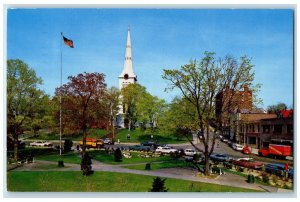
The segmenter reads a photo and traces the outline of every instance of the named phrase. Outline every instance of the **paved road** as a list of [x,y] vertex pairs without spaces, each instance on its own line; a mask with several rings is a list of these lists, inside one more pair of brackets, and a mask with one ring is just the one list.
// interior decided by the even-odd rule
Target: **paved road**
[[[239,151],[234,150],[225,143],[220,141],[221,140],[215,140],[220,143],[218,147],[216,142],[215,146],[214,153],[218,153],[227,154],[230,156],[235,158],[250,157],[258,161],[260,161],[264,163],[283,163],[283,164],[287,163],[291,166],[293,166],[293,161],[284,159],[276,159],[264,157],[261,157],[253,154],[249,155],[244,154]],[[131,143],[119,143],[121,144],[116,143],[115,145],[105,145],[105,147],[117,148],[120,147],[118,148],[124,147],[122,148],[128,149],[129,146],[134,145],[138,145],[141,143],[133,142]],[[181,144],[167,144],[177,149],[185,149],[189,148],[191,149],[194,147],[189,143],[185,143]],[[59,140],[49,140],[49,142],[52,142],[54,146],[59,146]],[[204,148],[202,143],[197,143],[196,146],[201,149],[204,150]],[[24,140],[28,146],[30,142],[32,142],[37,140]],[[74,145],[80,144],[79,143],[79,141],[73,141]]]
[[[270,192],[276,192],[287,191],[273,187],[256,184],[250,184],[246,182],[245,178],[240,176],[228,173],[227,174],[218,176],[214,179],[203,177],[197,176],[198,172],[196,170],[188,168],[175,168],[161,169],[152,171],[138,170],[129,169],[124,167],[130,165],[137,165],[135,164],[131,164],[115,165],[105,164],[99,161],[93,160],[92,167],[94,171],[102,171],[115,172],[137,174],[151,176],[157,176],[167,178],[173,178],[177,179],[193,181],[197,182],[201,182],[238,187]],[[15,171],[41,171],[45,170],[50,171],[48,170],[71,171],[80,171],[80,164],[73,164],[65,163],[65,168],[58,168],[48,169],[50,168],[45,169],[45,165],[57,165],[57,162],[43,161],[38,160],[34,163],[25,165],[21,167],[16,168]]]

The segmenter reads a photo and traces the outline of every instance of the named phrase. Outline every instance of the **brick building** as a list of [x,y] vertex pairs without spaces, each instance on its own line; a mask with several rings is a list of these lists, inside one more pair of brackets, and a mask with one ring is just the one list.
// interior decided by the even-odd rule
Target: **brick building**
[[232,123],[232,117],[234,117],[237,111],[245,110],[249,111],[252,110],[253,106],[252,99],[252,91],[247,87],[249,86],[244,86],[244,89],[239,91],[234,91],[234,90],[227,87],[224,91],[220,92],[216,95],[216,116],[218,117],[222,115],[221,119],[222,123],[223,130],[222,131],[222,135],[226,137],[231,139],[235,139],[233,128],[231,127]]
[[238,135],[239,142],[243,144],[247,144],[253,148],[260,149],[258,148],[267,147],[271,143],[285,144],[293,146],[293,115],[292,110],[283,110],[276,114],[247,114],[239,113],[237,118],[235,130]]

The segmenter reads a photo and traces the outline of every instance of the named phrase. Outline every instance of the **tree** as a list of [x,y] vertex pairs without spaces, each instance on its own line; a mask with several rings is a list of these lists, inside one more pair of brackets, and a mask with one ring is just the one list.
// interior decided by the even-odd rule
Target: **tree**
[[121,98],[123,106],[124,109],[125,107],[125,119],[128,123],[128,128],[129,130],[134,127],[134,126],[138,119],[138,112],[137,105],[140,105],[137,103],[141,102],[142,99],[143,101],[143,97],[147,96],[146,88],[142,86],[139,84],[130,84],[123,88],[122,87],[121,94],[122,98]]
[[71,149],[73,145],[73,143],[71,139],[66,139],[64,142],[64,153],[66,153],[70,151],[71,151]]
[[7,63],[7,135],[11,134],[14,142],[14,160],[17,161],[18,159],[18,141],[19,135],[23,133],[24,128],[30,123],[34,122],[34,121],[43,111],[43,101],[46,96],[43,91],[39,90],[38,86],[42,84],[42,79],[36,76],[36,74],[34,70],[30,68],[27,64],[20,60],[16,59],[17,60],[8,60]]
[[[196,113],[196,121],[191,120],[191,126],[196,125],[199,131],[197,135],[199,139],[202,139],[202,143],[204,147],[205,166],[204,173],[205,175],[209,175],[209,162],[210,156],[214,149],[216,136],[216,132],[222,125],[225,112],[231,112],[234,106],[233,97],[225,100],[223,106],[218,116],[216,113],[216,95],[229,87],[233,92],[237,91],[245,85],[252,86],[252,82],[254,78],[254,74],[252,71],[252,67],[251,60],[246,57],[241,57],[239,62],[233,58],[228,56],[223,59],[216,60],[214,57],[214,53],[205,52],[204,56],[199,63],[195,60],[186,65],[182,66],[179,70],[172,70],[164,69],[163,78],[170,82],[167,90],[179,89],[184,99],[188,101],[193,109]],[[194,144],[188,136],[190,142],[196,150],[200,150],[200,148]]]
[[125,107],[125,116],[128,121],[129,131],[138,121],[142,125],[144,130],[146,128],[146,124],[150,124],[152,129],[157,126],[158,118],[162,112],[165,106],[165,101],[155,96],[153,96],[148,92],[147,92],[146,88],[138,84],[130,84],[122,89],[121,93],[122,97],[123,107]]
[[164,187],[165,181],[167,179],[162,179],[159,177],[157,177],[153,179],[152,188],[148,191],[151,192],[166,192],[169,190]]
[[122,153],[120,149],[121,148],[117,148],[114,152],[115,163],[116,162],[121,162],[122,160]]
[[86,152],[86,145],[87,129],[97,122],[102,120],[104,114],[102,113],[104,105],[103,107],[100,102],[104,95],[106,90],[106,86],[104,78],[104,74],[98,73],[85,73],[74,76],[70,76],[67,78],[71,81],[61,87],[56,89],[56,97],[62,96],[62,117],[64,125],[64,128],[68,128],[72,130],[77,130],[81,131],[83,135],[82,139],[83,143],[82,148],[82,158]]
[[117,115],[119,111],[119,107],[120,101],[119,96],[120,98],[120,92],[116,87],[112,87],[108,89],[104,95],[104,96],[101,102],[103,106],[107,106],[104,108],[108,121],[107,120],[108,125],[107,128],[111,128],[113,136],[114,139],[115,137],[115,120]]
[[88,153],[84,153],[84,154],[81,161],[81,168],[83,172],[84,173],[82,174],[87,176],[93,173],[92,170],[92,162],[91,158]]
[[267,107],[267,112],[270,113],[276,113],[281,110],[287,109],[287,105],[284,103],[278,103],[275,105],[271,105]]
[[177,137],[177,139],[180,139],[185,136],[192,131],[196,131],[197,129],[197,125],[196,112],[193,106],[186,99],[178,97],[177,97],[172,100],[172,101],[166,108],[162,114],[159,118],[159,127],[162,132],[169,135],[173,135]]

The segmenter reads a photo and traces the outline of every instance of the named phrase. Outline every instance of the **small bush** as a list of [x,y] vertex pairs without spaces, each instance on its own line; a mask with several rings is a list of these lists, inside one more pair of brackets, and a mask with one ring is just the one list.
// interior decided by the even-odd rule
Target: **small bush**
[[116,162],[121,162],[122,160],[122,153],[120,149],[118,147],[114,152],[115,163]]
[[72,140],[68,139],[67,138],[64,142],[64,152],[66,153],[70,151],[71,151],[71,149],[73,145],[73,144]]
[[150,163],[146,163],[145,168],[145,170],[151,170],[151,164]]
[[177,159],[180,158],[180,153],[177,151],[173,152],[171,152],[170,155],[173,159]]
[[86,152],[81,161],[81,170],[83,171],[83,175],[86,175],[87,176],[92,174],[93,173],[91,164],[92,164],[91,158],[87,152]]
[[64,161],[60,160],[59,162],[58,160],[58,167],[64,167]]
[[165,181],[167,179],[162,179],[159,177],[157,177],[153,179],[152,188],[148,191],[151,192],[166,192],[169,190],[164,187]]
[[265,183],[269,184],[269,177],[267,173],[263,173],[262,176],[262,181]]

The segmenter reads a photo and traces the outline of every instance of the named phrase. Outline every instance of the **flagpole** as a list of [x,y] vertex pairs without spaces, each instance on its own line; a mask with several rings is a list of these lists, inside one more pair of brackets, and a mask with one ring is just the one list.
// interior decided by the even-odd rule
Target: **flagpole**
[[[61,89],[60,94],[60,157],[62,154],[62,94],[61,96],[62,92],[62,43],[61,39],[62,41],[62,37],[60,40],[61,42],[59,43],[61,43],[60,47],[61,51],[60,60],[61,65],[60,66],[60,85]],[[62,36],[63,38],[63,33],[61,31],[61,38]]]

